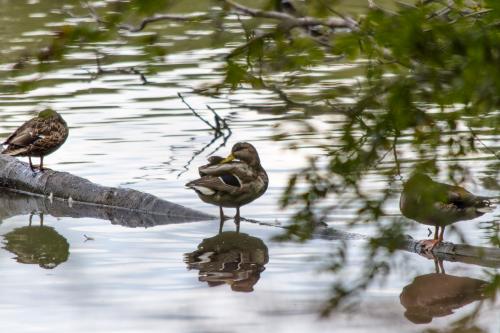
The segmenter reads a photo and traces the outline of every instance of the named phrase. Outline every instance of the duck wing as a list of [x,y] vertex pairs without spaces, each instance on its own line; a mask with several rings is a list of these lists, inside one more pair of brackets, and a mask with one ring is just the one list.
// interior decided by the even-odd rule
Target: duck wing
[[205,176],[208,174],[205,174],[203,170],[211,166],[217,165],[222,161],[224,160],[224,157],[218,156],[211,156],[207,159],[209,163],[205,165],[200,166],[198,169],[200,177]]
[[447,195],[448,203],[457,206],[458,208],[477,207],[477,208],[489,206],[490,202],[488,198],[484,197],[477,196],[468,191],[462,187],[458,186],[447,185]]
[[61,145],[66,139],[68,135],[68,131],[64,123],[56,121],[54,122],[41,120],[38,118],[34,118],[24,124],[8,137],[4,144],[8,146],[2,153],[14,156],[22,154],[30,153],[34,151],[49,151]]
[[[236,181],[239,185],[236,186],[235,179],[231,179],[231,175],[225,175],[220,177],[212,176],[205,176],[187,183],[186,186],[193,189],[198,192],[205,195],[212,195],[216,192],[222,192],[231,194],[240,189],[241,185],[236,178]],[[226,183],[227,180],[230,183]]]
[[41,138],[40,132],[35,120],[33,119],[24,124],[11,134],[6,140],[3,144],[8,146],[2,153],[6,154],[10,154],[14,155],[23,152],[31,145]]
[[211,176],[220,177],[228,177],[228,175],[232,175],[232,177],[236,178],[240,184],[246,181],[250,181],[256,178],[256,173],[254,169],[253,169],[245,163],[239,162],[232,162],[230,163],[226,163],[209,166],[200,169],[200,173]]

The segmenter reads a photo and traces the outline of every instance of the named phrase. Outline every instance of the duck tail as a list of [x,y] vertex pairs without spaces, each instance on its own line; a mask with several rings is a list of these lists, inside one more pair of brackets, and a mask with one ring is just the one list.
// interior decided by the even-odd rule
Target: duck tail
[[8,146],[8,147],[2,150],[1,153],[2,154],[12,156],[17,156],[26,152],[26,147],[16,147]]
[[495,197],[491,197],[487,198],[488,201],[490,205],[497,204],[499,204],[500,202],[500,196],[493,196]]
[[490,212],[495,209],[495,208],[500,202],[500,196],[495,196],[497,197],[477,197],[476,205],[477,209],[477,211],[484,214]]

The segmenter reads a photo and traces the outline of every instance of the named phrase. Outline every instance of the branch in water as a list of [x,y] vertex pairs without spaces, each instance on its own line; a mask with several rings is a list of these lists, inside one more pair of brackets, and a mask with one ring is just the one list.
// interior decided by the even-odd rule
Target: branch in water
[[178,94],[184,104],[192,111],[195,116],[201,120],[211,128],[215,131],[214,136],[211,141],[202,148],[194,153],[184,166],[183,165],[184,170],[177,175],[180,176],[188,170],[190,165],[194,159],[202,153],[221,137],[222,137],[223,141],[215,149],[210,155],[214,154],[218,150],[226,144],[229,138],[233,134],[225,118],[220,117],[215,110],[211,107],[207,105],[207,108],[212,112],[214,116],[215,126],[205,119],[199,114],[186,102],[181,93]]
[[158,14],[144,19],[140,22],[138,26],[134,26],[127,24],[122,24],[117,27],[122,30],[126,30],[132,32],[138,32],[143,30],[148,24],[157,22],[161,21],[192,22],[197,22],[206,20],[211,18],[209,15],[205,14],[191,13],[193,14]]
[[96,63],[97,71],[94,73],[88,71],[91,76],[91,80],[96,80],[99,76],[109,74],[134,74],[139,76],[143,84],[147,84],[149,83],[145,75],[133,66],[124,68],[106,69],[102,68],[100,60],[98,54],[96,54]]

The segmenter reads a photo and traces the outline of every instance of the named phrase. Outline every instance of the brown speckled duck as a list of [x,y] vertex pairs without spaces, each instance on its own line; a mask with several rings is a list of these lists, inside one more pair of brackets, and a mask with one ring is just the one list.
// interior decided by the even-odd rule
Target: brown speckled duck
[[462,187],[450,185],[433,181],[429,176],[421,173],[414,173],[404,185],[403,191],[400,198],[400,209],[403,215],[420,223],[436,227],[433,240],[425,240],[421,242],[425,251],[430,251],[443,240],[445,226],[458,221],[473,219],[484,214],[485,210],[480,209],[491,205],[489,198],[477,196],[468,191]]
[[259,156],[254,146],[245,142],[239,142],[234,145],[230,155],[224,159],[213,155],[209,160],[209,164],[203,166],[199,168],[201,178],[192,181],[186,184],[187,187],[193,189],[203,201],[220,207],[220,211],[221,225],[224,219],[223,207],[227,207],[236,208],[235,222],[239,227],[240,217],[240,207],[253,201],[265,193],[268,186],[268,177],[260,162]]
[[28,156],[31,170],[35,170],[30,157],[40,157],[40,163],[39,169],[43,172],[43,158],[57,150],[67,139],[69,130],[67,125],[63,118],[55,111],[51,109],[47,109],[42,111],[35,117],[25,123],[21,126],[13,133],[1,144],[7,146],[1,153],[12,156]]

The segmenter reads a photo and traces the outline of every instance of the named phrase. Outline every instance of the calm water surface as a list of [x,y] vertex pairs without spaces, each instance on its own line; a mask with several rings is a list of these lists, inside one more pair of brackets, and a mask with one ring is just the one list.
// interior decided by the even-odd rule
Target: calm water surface
[[[348,269],[340,276],[323,271],[331,259],[332,241],[314,240],[304,244],[274,242],[272,238],[281,232],[279,227],[242,223],[242,235],[235,237],[232,221],[226,222],[224,238],[216,238],[219,223],[212,221],[161,225],[150,228],[132,228],[105,220],[45,214],[42,227],[37,215],[30,219],[29,210],[18,208],[31,199],[3,193],[0,202],[0,234],[3,238],[0,253],[0,320],[4,332],[174,332],[369,332],[421,332],[427,330],[452,331],[453,322],[474,310],[480,298],[472,296],[469,304],[455,310],[443,306],[427,317],[404,316],[402,289],[425,278],[415,278],[436,272],[433,261],[410,253],[398,252],[390,260],[391,270],[386,279],[357,295],[357,308],[334,312],[328,319],[319,319],[318,312],[327,298],[331,284],[335,279],[355,280],[365,255],[364,240],[348,241],[351,251]],[[176,24],[166,23],[150,28],[170,32],[163,40],[166,46],[178,41],[155,66],[158,73],[147,77],[152,84],[144,86],[136,75],[106,75],[90,81],[88,71],[95,71],[95,49],[108,55],[103,61],[114,66],[144,66],[141,48],[119,42],[103,45],[88,45],[69,54],[66,58],[74,63],[71,67],[56,68],[40,77],[43,86],[24,93],[11,92],[9,78],[0,82],[0,138],[4,137],[43,106],[50,106],[61,112],[71,128],[67,144],[46,160],[47,167],[76,174],[99,184],[134,188],[215,215],[218,210],[201,202],[193,192],[183,189],[183,184],[197,176],[197,168],[223,141],[218,140],[201,153],[194,155],[214,138],[205,125],[190,112],[176,95],[184,91],[186,100],[204,116],[211,117],[206,105],[211,106],[228,119],[233,134],[219,152],[225,155],[236,141],[250,141],[256,146],[270,178],[270,187],[265,195],[241,211],[243,216],[272,224],[284,224],[292,212],[279,210],[278,199],[290,174],[305,165],[307,156],[321,154],[318,145],[324,143],[323,134],[308,134],[295,119],[302,113],[292,108],[285,113],[276,112],[283,104],[269,92],[245,90],[216,99],[189,93],[192,89],[216,82],[220,77],[221,57],[228,49],[214,49],[204,43],[206,30],[191,30],[189,40],[184,40]],[[22,49],[38,45],[54,26],[71,20],[56,12],[60,5],[47,1],[18,1],[0,0],[0,35],[2,64],[13,62]],[[499,162],[486,153],[479,153],[462,162],[470,167],[473,177],[466,185],[476,194],[499,195],[485,181],[497,172]],[[487,226],[498,226],[500,213],[497,209],[474,220],[455,224],[471,245],[487,246]],[[500,304],[487,300],[480,309],[475,332],[500,332]],[[497,270],[446,261],[445,272],[453,277],[486,280]],[[353,63],[314,69],[315,75],[332,76],[332,85],[349,82],[358,74]],[[388,184],[381,172],[391,161],[370,173],[364,185],[368,193],[376,193],[385,187],[402,188],[399,181]],[[357,208],[355,203],[331,213],[329,225],[346,230]],[[206,249],[233,242],[246,245],[229,249],[218,263],[206,263],[207,255],[196,251],[201,244]],[[334,136],[338,116],[318,114],[307,121]],[[388,203],[386,220],[399,217],[398,199],[397,195]],[[427,237],[427,227],[413,223],[407,232],[415,238]],[[402,161],[403,172],[413,163],[411,151],[404,151]],[[498,137],[482,135],[485,144],[498,149]],[[359,225],[353,231],[367,235],[375,232],[370,225]],[[294,133],[275,143],[273,135],[294,128]],[[349,10],[355,11],[362,2],[352,2]],[[449,240],[459,242],[458,234],[450,234]],[[451,279],[433,283],[451,284]],[[415,324],[406,317],[425,323]],[[65,1],[76,6],[78,2]],[[288,149],[294,143],[297,149]]]

